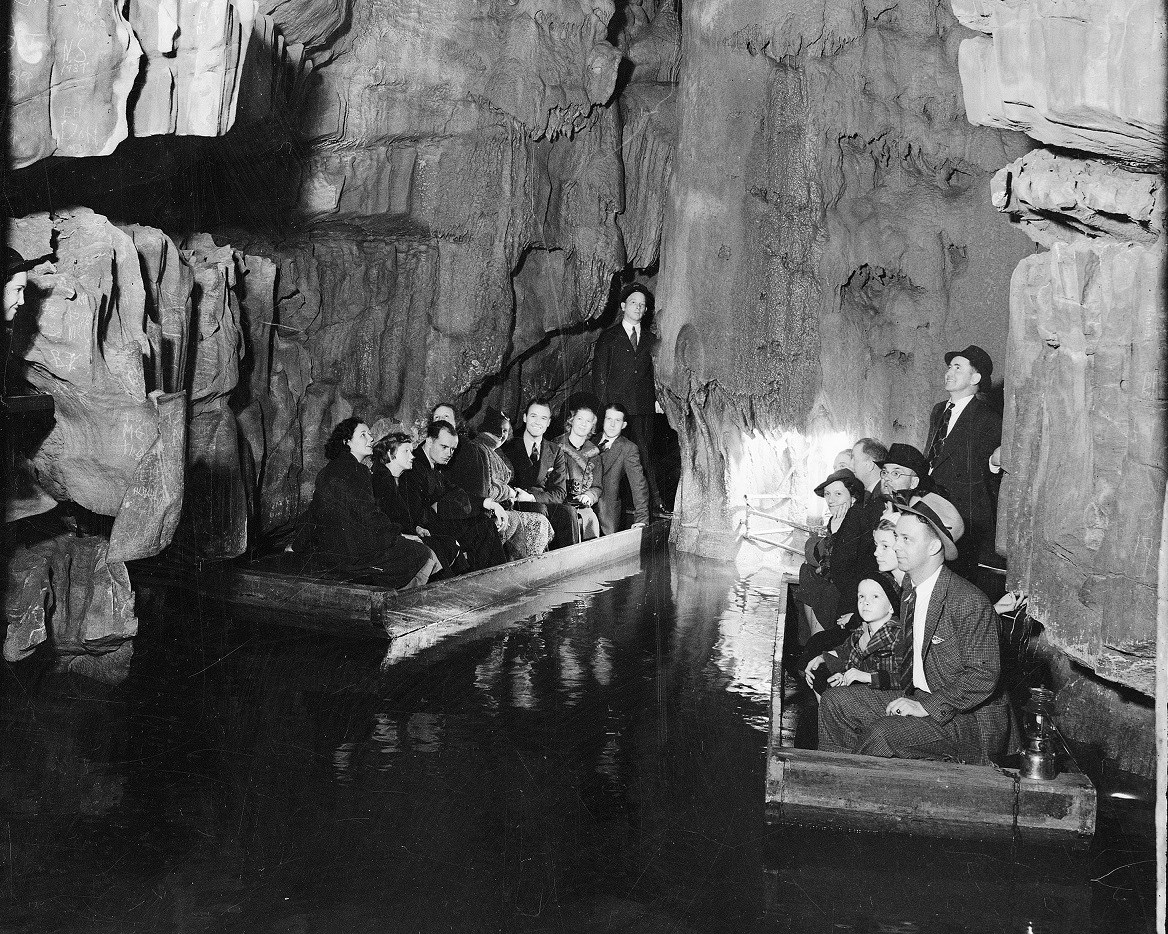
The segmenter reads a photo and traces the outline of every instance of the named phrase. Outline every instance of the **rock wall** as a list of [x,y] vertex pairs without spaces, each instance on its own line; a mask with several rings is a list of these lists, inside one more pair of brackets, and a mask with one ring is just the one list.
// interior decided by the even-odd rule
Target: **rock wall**
[[[120,229],[101,216],[81,208],[12,221],[8,239],[25,257],[44,257],[29,274],[28,301],[14,322],[9,372],[54,400],[52,424],[21,466],[32,493],[8,504],[5,659],[17,662],[48,640],[67,665],[109,680],[124,676],[137,624],[125,561],[154,556],[171,543],[179,527],[187,488],[187,536],[205,557],[240,555],[247,543],[249,512],[235,419],[222,401],[234,387],[242,348],[232,310],[238,308],[232,251],[205,250],[205,243],[183,253],[162,231],[137,225]],[[201,467],[225,461],[212,486],[202,481]]]
[[[838,450],[864,435],[923,446],[930,407],[942,394],[943,352],[976,341],[1001,362],[1005,345],[1010,270],[1033,248],[1022,234],[1004,229],[989,203],[990,178],[997,167],[1029,148],[1021,134],[971,127],[965,117],[958,71],[958,44],[967,33],[947,10],[927,2],[768,4],[740,0],[716,5],[696,3],[683,6],[678,142],[664,236],[658,300],[662,346],[657,368],[683,448],[683,477],[675,536],[680,547],[726,555],[744,526],[743,494],[769,493],[781,513],[803,519],[817,504],[812,492]],[[790,529],[772,528],[781,542]]]
[[[1165,431],[1168,406],[1164,361],[1166,343],[1162,277],[1168,253],[1165,231],[1165,10],[1156,0],[1086,1],[1074,4],[1014,1],[993,6],[961,0],[953,8],[960,20],[985,33],[963,42],[960,63],[967,108],[973,122],[1018,128],[1048,146],[1002,168],[993,180],[992,203],[1046,251],[1019,263],[1012,277],[999,542],[1009,561],[1009,585],[1031,594],[1029,612],[1044,624],[1048,643],[1093,673],[1088,677],[1066,664],[1059,697],[1072,731],[1099,742],[1098,722],[1127,724],[1122,754],[1140,774],[1151,774],[1153,711],[1130,700],[1154,695],[1158,567],[1165,486]],[[1134,690],[1109,695],[1106,681]]]
[[[90,0],[28,0],[12,7],[9,77],[11,117],[9,131],[12,165],[16,169],[53,155],[76,157],[109,155],[124,139],[162,134],[213,136],[225,134],[235,120],[241,86],[246,87],[253,107],[264,100],[256,91],[286,68],[304,68],[303,46],[289,47],[273,30],[271,20],[257,14],[256,0],[157,0],[153,2],[95,3]],[[252,58],[250,73],[244,66],[250,50]]]
[[[617,24],[612,4],[496,2],[481,9],[440,2],[416,9],[365,0],[290,0],[136,3],[85,11],[33,1],[15,15],[16,168],[4,192],[43,238],[30,255],[48,257],[35,274],[27,361],[32,383],[57,397],[57,422],[32,458],[20,515],[52,529],[40,585],[15,587],[9,608],[11,657],[23,657],[44,639],[106,653],[113,641],[66,636],[65,576],[79,540],[104,542],[116,591],[127,560],[154,554],[173,540],[202,557],[225,558],[303,511],[322,461],[322,436],[349,413],[415,426],[439,398],[470,406],[488,399],[512,409],[534,394],[564,394],[586,375],[593,320],[603,310],[631,239],[635,263],[651,267],[660,245],[664,202],[656,174],[668,171],[672,129],[667,101],[677,69],[676,14],[647,0],[623,7]],[[612,104],[623,52],[640,90],[625,108]],[[637,212],[623,220],[627,159]],[[113,220],[83,209],[60,210],[61,201],[98,204]],[[200,145],[174,138],[193,133],[219,138]],[[45,536],[22,527],[26,551]]]

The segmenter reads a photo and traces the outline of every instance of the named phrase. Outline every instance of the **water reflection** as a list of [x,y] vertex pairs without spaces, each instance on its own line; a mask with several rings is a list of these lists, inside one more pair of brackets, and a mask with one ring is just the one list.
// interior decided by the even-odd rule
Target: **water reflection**
[[763,818],[763,772],[778,591],[757,580],[739,581],[732,566],[660,555],[636,574],[620,568],[532,597],[526,616],[508,610],[485,618],[480,629],[437,638],[387,659],[384,648],[257,628],[178,599],[144,622],[129,681],[119,689],[79,697],[76,682],[48,677],[6,683],[0,797],[11,845],[0,884],[0,926],[6,931],[344,932],[383,931],[768,931],[1079,931],[1144,930],[1149,870],[1129,867],[1107,877],[1108,890],[1088,880],[1141,857],[1138,843],[1111,838],[1083,864],[963,846],[766,827]]

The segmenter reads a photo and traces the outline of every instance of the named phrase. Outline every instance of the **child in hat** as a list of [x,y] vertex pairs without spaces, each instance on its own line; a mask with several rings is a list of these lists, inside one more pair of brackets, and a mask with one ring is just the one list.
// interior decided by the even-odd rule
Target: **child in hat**
[[898,654],[900,650],[901,628],[899,619],[900,599],[891,581],[882,575],[874,577],[866,577],[858,585],[858,614],[864,622],[851,633],[847,642],[836,650],[841,658],[847,658],[845,671],[830,676],[826,683],[832,687],[841,687],[855,683],[867,683],[874,689],[893,689],[898,687]]

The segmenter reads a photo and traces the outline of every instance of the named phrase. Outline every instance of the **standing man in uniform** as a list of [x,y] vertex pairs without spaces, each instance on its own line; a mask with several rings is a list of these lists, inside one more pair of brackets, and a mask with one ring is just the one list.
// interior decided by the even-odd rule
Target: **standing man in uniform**
[[971,345],[963,350],[946,352],[945,388],[949,396],[947,402],[939,403],[932,409],[926,452],[932,481],[958,511],[965,528],[952,569],[972,582],[979,583],[978,561],[994,559],[996,508],[989,460],[1001,443],[1001,417],[978,394],[990,387],[993,368],[991,358],[981,347]]
[[593,360],[593,391],[603,404],[620,403],[626,408],[629,434],[639,451],[649,491],[651,509],[656,514],[668,513],[661,500],[650,452],[652,447],[656,401],[652,353],[652,335],[643,330],[642,323],[652,299],[652,293],[643,284],[631,283],[621,290],[621,321],[601,334],[595,344]]

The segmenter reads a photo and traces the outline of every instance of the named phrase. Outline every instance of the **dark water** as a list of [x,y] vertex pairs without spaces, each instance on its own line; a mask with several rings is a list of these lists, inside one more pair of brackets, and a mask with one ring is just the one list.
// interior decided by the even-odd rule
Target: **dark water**
[[1150,930],[1154,912],[1152,843],[1131,831],[1147,815],[1107,817],[1092,852],[1079,858],[1059,848],[1023,853],[1009,848],[767,827],[763,811],[763,784],[777,595],[734,577],[733,567],[662,555],[641,573],[602,585],[574,580],[524,622],[494,620],[479,636],[386,660],[384,645],[329,641],[296,631],[253,627],[183,597],[142,605],[143,623],[128,683],[109,690],[20,668],[6,673],[1,756],[0,930],[16,932],[591,932],[1098,932]]

